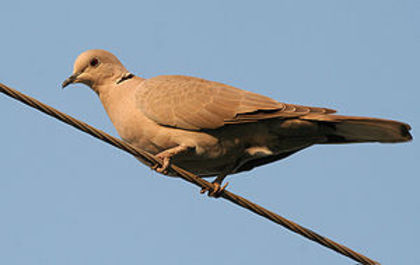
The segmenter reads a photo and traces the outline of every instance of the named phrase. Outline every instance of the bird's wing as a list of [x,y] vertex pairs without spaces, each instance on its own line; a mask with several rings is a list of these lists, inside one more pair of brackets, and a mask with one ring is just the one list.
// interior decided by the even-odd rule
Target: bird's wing
[[193,77],[185,76],[158,76],[143,81],[137,89],[136,96],[136,102],[141,111],[149,118],[162,125],[191,130],[216,129],[228,124],[236,124],[254,122],[267,119],[276,118],[286,118],[297,117],[313,113],[319,114],[336,112],[333,110],[323,108],[303,106],[281,103],[267,97],[220,83]]

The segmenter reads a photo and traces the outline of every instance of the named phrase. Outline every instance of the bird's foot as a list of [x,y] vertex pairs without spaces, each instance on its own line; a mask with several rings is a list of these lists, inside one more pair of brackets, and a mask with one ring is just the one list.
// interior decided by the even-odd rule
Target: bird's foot
[[228,186],[229,182],[227,182],[222,186],[221,187],[221,183],[215,181],[211,183],[214,185],[214,189],[212,190],[211,190],[207,188],[202,188],[200,192],[202,194],[208,192],[208,196],[211,197],[215,198],[219,198],[227,186]]
[[162,160],[162,165],[158,164],[155,164],[152,168],[152,170],[154,170],[158,172],[159,173],[166,175],[168,174],[168,168],[170,164],[171,158],[171,156],[167,155],[163,153],[164,154],[160,154],[156,155],[156,157]]
[[168,170],[169,167],[171,162],[171,158],[176,155],[181,153],[187,151],[189,147],[184,145],[181,145],[165,150],[157,154],[156,157],[157,158],[162,160],[162,165],[157,164],[152,167],[152,169],[158,171],[156,172],[160,173],[167,175],[169,173]]

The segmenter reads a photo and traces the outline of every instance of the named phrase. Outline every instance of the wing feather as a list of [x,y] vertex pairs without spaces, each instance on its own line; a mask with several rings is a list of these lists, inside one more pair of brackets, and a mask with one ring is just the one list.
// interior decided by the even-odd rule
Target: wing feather
[[153,78],[145,80],[137,89],[136,94],[136,99],[139,109],[149,118],[162,125],[191,130],[216,129],[228,124],[236,124],[253,122],[257,122],[261,120],[277,118],[283,119],[287,118],[303,116],[309,114],[327,114],[336,112],[330,109],[287,104],[278,102],[268,97],[240,89],[220,83],[193,77],[183,76],[158,76]]

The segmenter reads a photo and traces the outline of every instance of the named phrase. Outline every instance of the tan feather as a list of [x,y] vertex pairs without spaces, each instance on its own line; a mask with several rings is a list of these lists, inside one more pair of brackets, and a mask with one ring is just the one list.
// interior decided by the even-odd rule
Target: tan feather
[[[329,109],[288,104],[278,102],[268,97],[216,82],[204,80],[200,78],[181,76],[158,76],[144,81],[138,90],[137,97],[138,105],[145,115],[159,124],[178,128],[191,130],[216,129],[228,124],[235,124],[255,122],[262,120],[277,118],[282,119],[302,116],[312,113],[331,113],[335,111]],[[168,111],[176,115],[167,115]]]

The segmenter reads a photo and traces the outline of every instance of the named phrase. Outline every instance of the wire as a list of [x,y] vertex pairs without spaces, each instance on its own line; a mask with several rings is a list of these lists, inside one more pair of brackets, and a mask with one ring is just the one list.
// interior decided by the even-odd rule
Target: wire
[[[0,92],[1,92],[17,100],[38,110],[101,140],[131,154],[140,160],[145,165],[152,167],[157,164],[162,165],[162,161],[158,159],[151,154],[135,147],[87,124],[57,110],[35,99],[17,91],[0,83]],[[347,247],[322,236],[311,230],[301,226],[240,196],[226,190],[221,193],[220,197],[249,210],[278,224],[308,239],[316,242],[322,245],[354,260],[363,264],[372,265],[380,265],[380,263],[369,258]],[[200,187],[213,191],[215,185],[173,164],[170,164],[170,171],[183,179]]]

